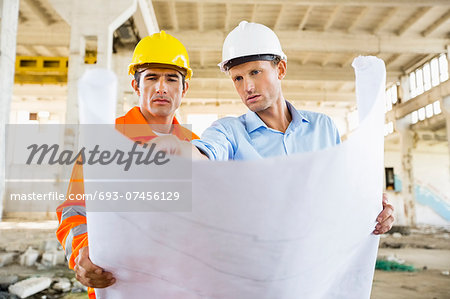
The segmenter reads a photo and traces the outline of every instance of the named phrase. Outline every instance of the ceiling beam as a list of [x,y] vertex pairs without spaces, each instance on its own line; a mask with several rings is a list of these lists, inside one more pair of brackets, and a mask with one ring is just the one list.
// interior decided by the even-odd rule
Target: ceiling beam
[[200,51],[199,55],[200,57],[200,66],[203,67],[205,66],[205,55],[204,51]]
[[17,55],[24,56],[38,56],[38,54],[34,48],[33,46],[29,45],[28,46],[20,45],[18,43],[16,50]]
[[138,5],[136,11],[133,16],[134,23],[137,29],[140,38],[150,35],[159,31],[159,27],[153,6],[151,1],[142,0],[138,0]]
[[303,65],[307,63],[311,55],[311,53],[306,53],[302,59],[301,60],[301,64]]
[[426,37],[434,31],[449,19],[450,19],[450,8],[446,13],[437,20],[423,31],[421,32],[422,36]]
[[197,12],[198,26],[198,30],[201,32],[205,31],[204,30],[204,19],[203,21],[204,8],[203,3],[199,2],[197,4]]
[[54,47],[56,51],[58,54],[58,56],[63,57],[69,56],[70,52],[69,51],[69,47],[65,47],[57,46],[58,47]]
[[27,22],[28,20],[28,19],[19,9],[19,16],[18,14],[19,23],[22,24]]
[[357,55],[353,54],[349,56],[348,57],[348,58],[340,64],[341,67],[345,67],[351,65],[351,63],[352,63],[354,59]]
[[311,12],[313,8],[313,6],[311,5],[309,6],[308,6],[306,11],[299,25],[298,30],[301,31],[303,30],[305,25],[306,25],[307,22]]
[[406,20],[398,30],[397,33],[398,36],[402,36],[406,31],[418,21],[432,8],[430,7],[421,7],[419,8]]
[[251,20],[250,18],[251,22],[255,22],[257,13],[258,5],[259,4],[254,4],[252,9]]
[[[182,100],[180,108],[180,114],[184,115],[187,114],[218,114],[220,118],[229,115],[240,115],[245,113],[249,110],[240,100],[235,98],[231,99],[206,99],[192,98],[186,99],[186,98]],[[335,104],[341,104],[337,102],[326,102],[326,104],[332,104],[332,106],[320,106],[316,104],[311,104],[306,101],[289,100],[289,102],[299,109],[324,113],[330,116],[336,113],[345,113],[350,109],[346,107],[335,107]]]
[[351,33],[354,29],[367,13],[369,11],[369,7],[365,6],[367,7],[363,7],[359,13],[355,18],[347,29],[347,32]]
[[[283,2],[284,4],[307,5],[325,5],[332,6],[341,4],[347,6],[377,6],[388,7],[393,5],[393,0],[284,0]],[[450,2],[447,0],[395,0],[395,6],[417,7],[424,6],[443,6],[450,7]],[[200,1],[204,3],[223,4],[227,3],[240,4],[254,4],[256,0],[177,0],[177,2],[192,3],[196,3]],[[280,4],[280,0],[259,0],[257,4]],[[165,2],[168,0],[152,0],[155,2]]]
[[34,0],[26,0],[24,2],[43,24],[47,25],[51,25],[55,23],[56,23],[56,21],[45,9],[38,1]]
[[372,31],[372,34],[377,34],[391,19],[399,10],[399,8],[397,7],[389,7],[388,6],[386,14],[383,17],[375,26]]
[[443,142],[447,143],[448,141],[446,131],[446,117],[442,112],[429,118],[425,118],[425,119],[414,124],[412,124],[410,128],[415,132],[417,132],[420,140],[429,141],[439,142]]
[[[356,97],[354,93],[342,92],[337,92],[322,90],[306,90],[302,91],[289,89],[283,91],[283,96],[291,101],[321,101],[352,102],[356,102]],[[229,89],[212,89],[210,90],[202,88],[190,88],[185,97],[185,101],[189,101],[190,98],[215,99],[219,100],[224,99],[235,99],[239,100],[239,96],[235,90],[231,88]]]
[[176,4],[174,0],[172,0],[168,2],[169,8],[170,16],[174,30],[176,31],[179,30],[179,26],[178,21],[176,10]]
[[56,51],[54,51],[55,47],[50,47],[39,45],[36,45],[32,46],[32,47],[38,55],[36,56],[42,56],[51,57],[58,56],[59,53]]
[[[349,65],[343,67],[327,66],[323,67],[321,66],[308,64],[304,65],[288,60],[288,70],[286,78],[284,81],[325,81],[348,82],[346,81],[354,82],[355,77],[353,68]],[[227,82],[231,80],[226,75],[221,72],[218,67],[212,67],[198,68],[193,64],[194,74],[193,80],[197,79],[206,80],[222,79]],[[387,74],[387,81],[390,82],[394,81],[404,73],[402,72],[388,69]]]
[[[446,52],[446,45],[450,43],[450,39],[446,38],[424,38],[420,36],[416,37],[399,37],[395,35],[387,35],[377,36],[370,34],[353,34],[337,32],[286,31],[276,31],[282,46],[285,51],[294,50],[308,52],[356,53],[366,54],[387,53],[417,54],[440,53]],[[201,33],[195,31],[184,31],[172,32],[189,50],[204,50],[217,51],[222,48],[223,42],[226,36],[226,32],[217,30],[213,30]]]
[[332,12],[328,18],[328,19],[323,28],[322,31],[327,31],[332,25],[336,17],[340,11],[342,7],[342,5],[337,5]]
[[323,67],[327,65],[333,55],[333,53],[329,53],[327,54],[326,54],[325,58],[322,60],[321,65]]
[[396,60],[400,57],[401,54],[397,53],[392,55],[387,59],[386,58],[385,63],[386,67],[390,65]]
[[230,24],[231,12],[231,4],[227,2],[225,5],[226,9],[225,18],[224,27],[225,31],[229,31]]
[[229,115],[240,115],[246,113],[249,109],[239,100],[234,99],[229,101],[222,99],[219,102],[215,99],[186,99],[186,98],[182,100],[181,105],[179,109],[181,115],[196,114],[217,114],[220,118]]
[[284,11],[285,7],[284,3],[283,5],[282,3],[280,6],[280,9],[277,15],[276,21],[274,26],[274,30],[278,30],[280,26],[280,24],[282,20],[282,15]]

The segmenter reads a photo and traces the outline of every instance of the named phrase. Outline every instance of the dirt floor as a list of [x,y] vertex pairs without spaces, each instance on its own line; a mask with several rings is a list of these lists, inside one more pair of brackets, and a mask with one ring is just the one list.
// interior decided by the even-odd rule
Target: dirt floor
[[394,258],[399,261],[403,260],[405,264],[414,266],[418,271],[413,272],[390,272],[375,270],[372,293],[371,299],[423,299],[427,298],[434,299],[450,299],[450,276],[447,274],[450,269],[450,234],[448,230],[429,227],[421,227],[423,228],[411,230],[411,235],[396,235],[387,234],[380,239],[380,246],[378,254],[378,259]]
[[[374,278],[371,299],[422,299],[427,298],[434,299],[450,299],[450,276],[448,272],[450,268],[450,231],[432,227],[422,227],[417,229],[412,229],[410,235],[390,234],[384,235],[380,240],[378,259],[388,259],[414,266],[415,272],[391,272],[376,270]],[[24,252],[29,245],[39,250],[45,241],[55,240],[56,221],[22,222],[8,220],[0,223],[0,251],[13,251]],[[34,267],[24,267],[14,264],[0,268],[0,276],[14,274],[22,278],[35,274],[48,274],[59,277],[73,278],[73,272],[63,265],[48,269],[38,270]],[[72,299],[87,298],[86,293],[76,294],[67,293],[54,297],[43,292],[30,298],[42,298],[42,295],[47,295],[47,298],[61,298]]]

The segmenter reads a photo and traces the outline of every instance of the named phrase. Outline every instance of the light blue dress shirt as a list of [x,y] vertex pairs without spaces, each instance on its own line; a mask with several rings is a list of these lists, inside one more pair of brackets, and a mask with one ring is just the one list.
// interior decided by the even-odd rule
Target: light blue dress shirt
[[296,153],[320,150],[329,147],[334,146],[340,143],[340,137],[338,131],[330,117],[323,114],[314,112],[297,110],[293,105],[286,101],[287,105],[292,117],[292,119],[285,133],[269,128],[259,117],[255,112],[250,111],[239,117],[228,117],[217,120],[210,127],[205,130],[200,139],[191,142],[212,160],[251,160],[283,155],[288,155]]

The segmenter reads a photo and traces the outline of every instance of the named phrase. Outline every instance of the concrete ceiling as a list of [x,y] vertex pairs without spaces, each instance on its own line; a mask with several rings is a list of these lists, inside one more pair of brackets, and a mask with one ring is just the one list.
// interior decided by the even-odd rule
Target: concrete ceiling
[[[239,103],[239,99],[233,88],[230,80],[218,70],[217,64],[221,59],[221,47],[227,33],[243,20],[263,23],[273,29],[279,37],[284,51],[288,57],[288,74],[283,83],[284,94],[287,99],[309,106],[323,106],[351,111],[355,107],[353,70],[350,65],[354,57],[361,55],[376,55],[386,62],[388,74],[388,84],[397,81],[400,76],[407,73],[437,54],[446,52],[450,41],[450,1],[446,0],[358,0],[318,0],[314,1],[270,0],[156,0],[147,2],[153,7],[159,28],[179,38],[188,49],[194,73],[186,104],[225,103]],[[51,6],[48,0],[21,0],[17,44],[17,56],[65,56],[69,55],[70,28]],[[132,51],[134,43],[124,39],[128,32],[123,27],[114,33],[126,41],[120,44]],[[131,24],[123,24],[130,28],[134,26],[131,19]]]

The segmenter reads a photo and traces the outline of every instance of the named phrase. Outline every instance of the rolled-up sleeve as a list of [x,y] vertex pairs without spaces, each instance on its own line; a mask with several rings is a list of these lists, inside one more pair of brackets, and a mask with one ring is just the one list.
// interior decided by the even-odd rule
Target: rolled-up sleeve
[[229,138],[230,135],[232,139],[233,138],[224,125],[217,121],[204,131],[201,137],[201,139],[193,140],[192,143],[195,146],[205,154],[207,155],[210,160],[229,160],[233,159],[234,155],[235,148],[233,140]]

